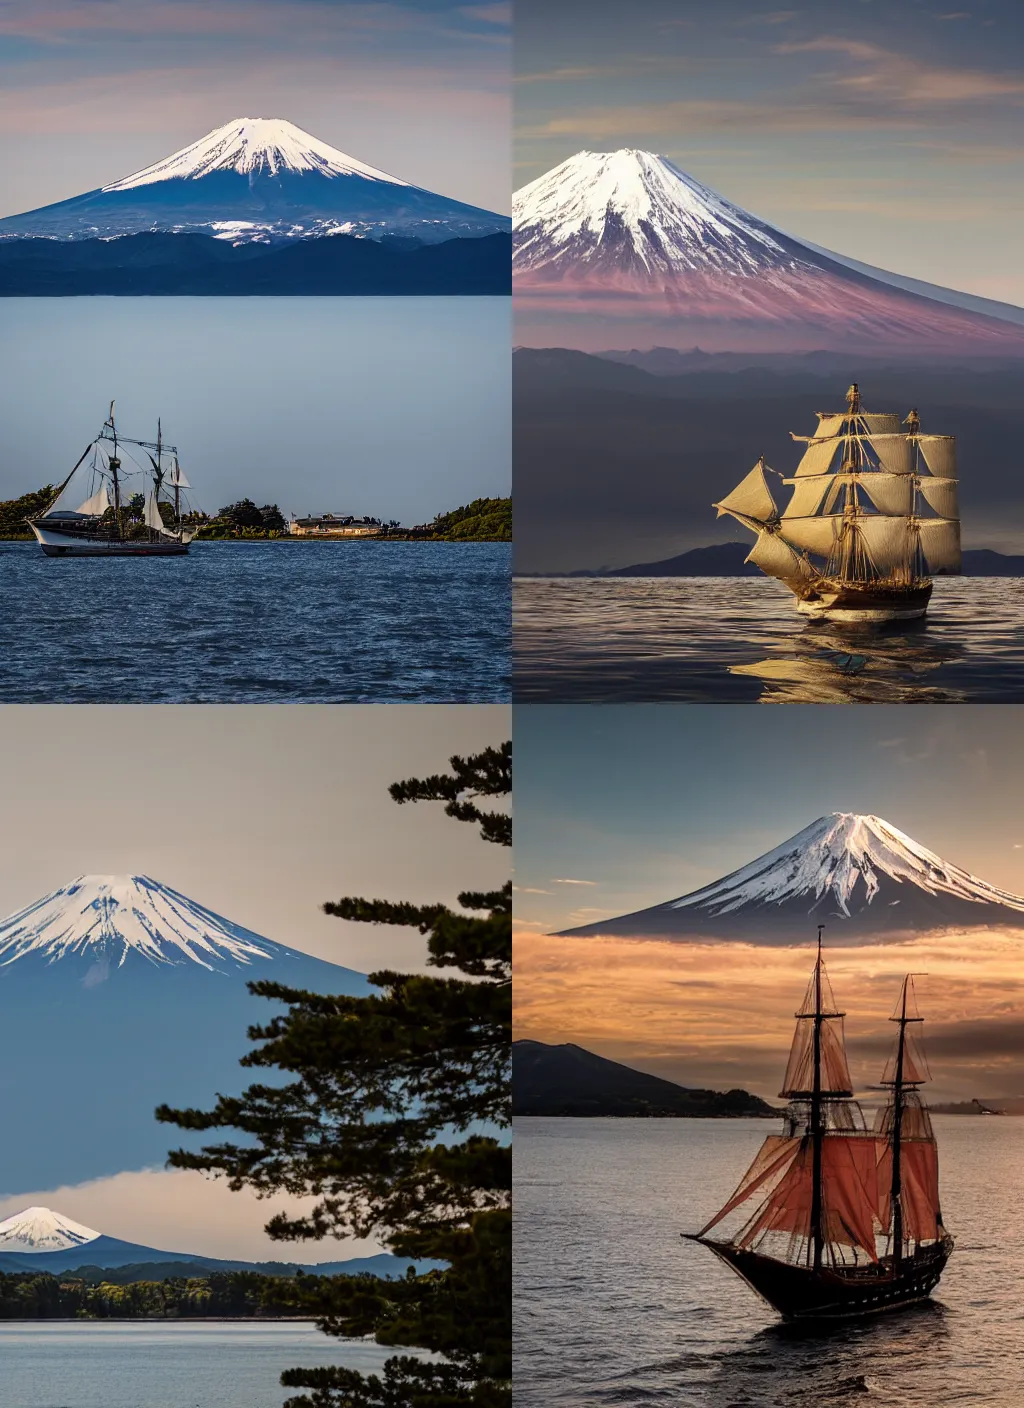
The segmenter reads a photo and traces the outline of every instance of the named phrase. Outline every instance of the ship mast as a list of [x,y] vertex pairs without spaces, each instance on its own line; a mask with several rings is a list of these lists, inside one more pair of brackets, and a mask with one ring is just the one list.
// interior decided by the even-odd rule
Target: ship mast
[[899,1015],[890,1019],[898,1023],[899,1031],[892,1089],[893,1120],[891,1141],[892,1171],[890,1194],[892,1213],[893,1267],[898,1270],[903,1254],[902,1168],[902,1141],[905,1087],[906,1030],[908,1023],[924,1019],[907,1015],[908,988],[912,976],[908,974],[904,979],[899,1007]]
[[122,536],[120,484],[118,474],[120,463],[117,453],[117,436],[114,413],[115,403],[112,399],[110,404],[109,423],[112,432],[113,452],[109,459],[108,464],[112,478],[114,499],[115,519],[118,537]]
[[[842,565],[842,576],[847,579],[859,579],[861,564],[857,561],[861,551],[860,536],[857,530],[857,521],[861,513],[857,480],[853,479],[847,483],[845,517],[847,526]],[[848,390],[846,397],[847,409],[847,444],[842,473],[858,475],[863,467],[863,449],[856,429],[855,420],[861,410],[861,399],[858,383],[853,383]]]
[[817,957],[815,968],[815,1007],[813,1023],[813,1076],[810,1115],[810,1134],[812,1146],[812,1180],[811,1229],[814,1271],[821,1269],[824,1240],[822,1230],[823,1191],[822,1184],[822,1142],[821,1033],[823,1020],[822,1003],[822,933],[824,925],[818,924]]

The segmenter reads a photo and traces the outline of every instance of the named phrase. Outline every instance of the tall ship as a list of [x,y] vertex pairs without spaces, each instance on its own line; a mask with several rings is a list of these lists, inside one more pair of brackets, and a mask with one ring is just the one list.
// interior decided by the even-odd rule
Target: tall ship
[[924,617],[932,592],[933,576],[960,572],[961,559],[955,440],[952,436],[923,433],[916,409],[901,422],[897,414],[864,411],[857,383],[848,388],[845,413],[818,412],[818,428],[812,437],[792,435],[806,447],[792,478],[778,476],[793,494],[780,512],[766,475],[774,472],[762,457],[740,484],[714,507],[756,532],[757,539],[747,559],[792,590],[800,613],[848,623],[876,623]]
[[[820,930],[817,960],[800,1010],[781,1095],[788,1100],[783,1133],[768,1136],[731,1198],[693,1239],[708,1247],[788,1321],[831,1321],[865,1317],[925,1300],[937,1284],[954,1245],[944,1226],[939,1201],[938,1152],[931,1121],[918,1089],[930,1077],[918,1033],[922,1019],[917,1011],[912,974],[905,977],[892,1021],[898,1026],[894,1048],[881,1079],[889,1098],[869,1127],[853,1095],[844,1044],[843,1013],[837,1010],[822,959]],[[733,1224],[733,1233],[715,1233]]]
[[[159,419],[155,441],[136,440],[119,433],[115,420],[115,405],[111,402],[108,418],[61,485],[45,510],[26,520],[46,556],[165,556],[186,554],[198,528],[184,520],[188,509],[185,493],[191,486],[180,466],[177,448],[164,442]],[[69,507],[85,493],[76,507]]]

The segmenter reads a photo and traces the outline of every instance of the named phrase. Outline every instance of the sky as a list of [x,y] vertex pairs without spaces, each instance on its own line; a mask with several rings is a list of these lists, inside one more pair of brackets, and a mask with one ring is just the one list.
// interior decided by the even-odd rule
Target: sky
[[[795,1012],[813,962],[810,930],[785,951],[732,942],[716,944],[552,937],[557,931],[679,897],[746,864],[832,810],[875,813],[950,862],[1014,893],[1024,893],[1024,827],[1019,802],[1024,786],[1024,713],[1017,706],[886,706],[838,711],[827,705],[753,711],[747,706],[658,705],[621,707],[533,706],[516,710],[516,1037],[569,1042],[688,1085],[748,1089],[772,1099],[778,1091]],[[837,996],[845,1011],[855,1079],[861,1089],[874,1081],[889,1040],[888,1018],[905,971],[927,973],[917,982],[935,1078],[933,1098],[964,1099],[1024,1095],[1024,937],[975,934],[930,937],[905,945],[834,948],[826,958]]]
[[[322,914],[322,903],[347,895],[454,904],[460,890],[498,888],[507,880],[508,853],[480,841],[474,828],[451,821],[433,804],[398,807],[386,793],[390,782],[445,770],[449,756],[500,744],[508,735],[509,711],[502,706],[6,706],[0,713],[0,822],[6,842],[0,855],[0,913],[9,915],[82,874],[146,873],[259,935],[356,970],[424,970],[424,941],[418,932],[359,925]],[[164,1250],[191,1250],[224,1257],[319,1261],[364,1253],[363,1243],[271,1244],[261,1229],[284,1199],[261,1202],[194,1174],[135,1169],[71,1188],[26,1190],[0,1202],[0,1217],[30,1204],[49,1206],[104,1233]],[[127,777],[158,777],[159,786],[69,787],[68,760],[109,759]]]
[[790,7],[773,0],[685,0],[517,0],[515,26],[516,189],[578,151],[634,147],[659,152],[733,202],[807,240],[881,268],[988,297],[1024,305],[1024,275],[1019,258],[1019,227],[1024,198],[1024,10],[1013,0],[819,0]]
[[238,116],[285,118],[343,151],[400,178],[478,206],[507,213],[510,205],[509,148],[510,3],[503,0],[458,5],[448,0],[3,0],[0,17],[0,217],[83,193],[145,167]]
[[177,446],[195,505],[210,513],[243,497],[277,504],[286,516],[330,511],[418,524],[481,496],[507,496],[511,484],[509,302],[507,298],[4,299],[4,335],[0,340],[0,500],[61,482],[105,420],[110,400],[116,398],[119,429],[133,438],[154,439],[159,415],[166,439]]

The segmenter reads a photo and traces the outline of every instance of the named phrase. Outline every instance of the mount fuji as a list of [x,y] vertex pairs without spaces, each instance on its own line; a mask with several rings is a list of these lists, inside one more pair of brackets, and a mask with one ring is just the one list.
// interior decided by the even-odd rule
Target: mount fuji
[[529,324],[560,327],[568,345],[596,351],[616,324],[666,346],[740,350],[920,351],[1024,355],[1024,309],[938,287],[873,268],[799,240],[719,196],[664,157],[635,149],[608,153],[580,152],[517,192],[513,203],[513,273],[520,341],[530,340]]
[[234,923],[184,895],[145,876],[86,876],[58,889],[0,923],[0,1098],[7,1134],[0,1157],[0,1193],[49,1188],[164,1163],[168,1148],[189,1138],[156,1123],[152,1112],[163,1100],[175,1105],[207,1105],[217,1092],[238,1092],[253,1079],[237,1063],[249,1048],[247,1029],[281,1010],[280,1004],[251,996],[245,984],[263,978],[326,994],[363,995],[371,990],[364,975],[266,939]]
[[573,936],[621,936],[678,940],[719,939],[785,946],[805,944],[815,936],[817,923],[825,923],[830,943],[859,945],[909,939],[928,932],[993,928],[1024,931],[1024,897],[998,889],[939,857],[878,816],[835,813],[819,818],[787,841],[722,879],[682,897],[634,913],[564,931]]
[[501,267],[508,292],[508,218],[435,193],[367,165],[282,119],[238,118],[146,168],[75,197],[0,220],[0,293],[70,292],[389,292],[389,281],[400,292],[463,291],[459,288],[433,290],[430,283],[468,283],[467,292],[491,291],[471,286]]

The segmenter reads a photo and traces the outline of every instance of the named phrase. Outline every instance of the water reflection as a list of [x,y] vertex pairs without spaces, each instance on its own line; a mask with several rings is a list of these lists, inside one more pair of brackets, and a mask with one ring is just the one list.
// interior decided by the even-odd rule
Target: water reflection
[[926,620],[860,628],[810,620],[794,611],[789,592],[768,579],[658,579],[519,579],[514,586],[515,699],[526,702],[802,702],[831,703],[1024,702],[1024,579],[943,578],[938,581]]
[[[947,1310],[939,1301],[932,1301],[860,1323],[816,1329],[784,1324],[769,1326],[738,1347],[721,1354],[707,1385],[706,1408],[735,1408],[741,1404],[824,1407],[868,1395],[892,1405],[931,1402],[915,1389],[915,1371],[923,1358],[937,1368],[951,1347]],[[928,1393],[935,1392],[933,1379]]]

